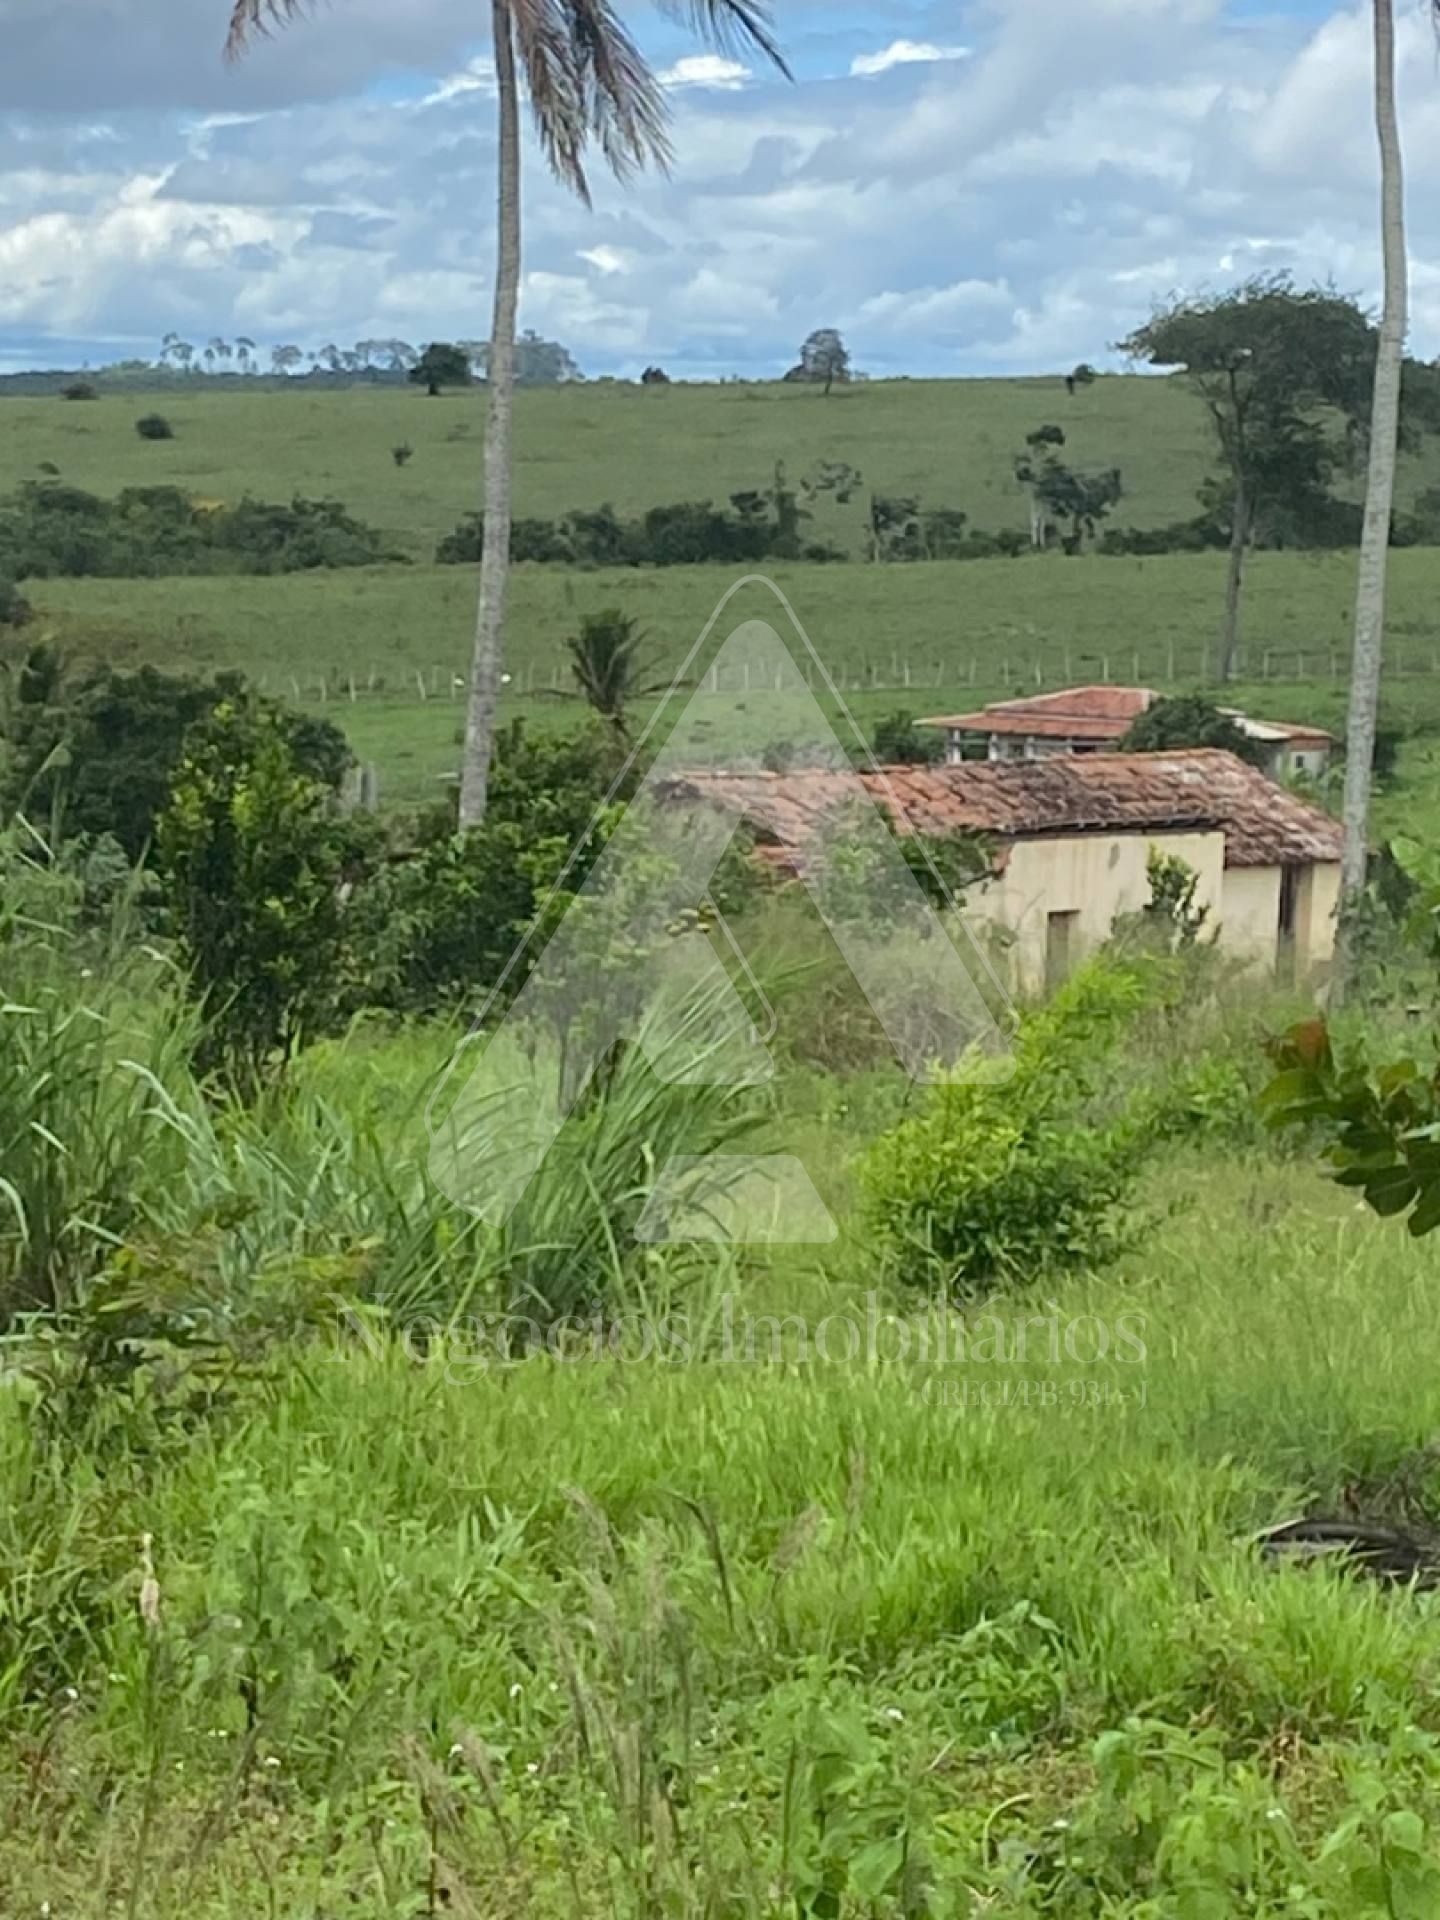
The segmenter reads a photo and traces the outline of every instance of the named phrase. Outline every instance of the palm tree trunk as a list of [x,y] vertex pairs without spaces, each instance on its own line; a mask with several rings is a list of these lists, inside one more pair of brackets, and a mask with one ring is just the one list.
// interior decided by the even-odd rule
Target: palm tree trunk
[[1234,494],[1224,610],[1220,638],[1220,681],[1226,684],[1234,678],[1239,636],[1239,621],[1244,562],[1250,534],[1250,506],[1242,471],[1238,466],[1234,475]]
[[512,28],[507,0],[492,0],[493,36],[499,110],[497,263],[487,379],[488,401],[484,488],[484,537],[460,788],[459,823],[463,829],[480,823],[485,815],[500,681],[505,606],[510,560],[514,348],[520,265],[520,159],[516,73]]
[[1396,464],[1403,358],[1408,316],[1408,279],[1404,218],[1403,171],[1396,110],[1393,0],[1373,0],[1375,51],[1375,101],[1380,150],[1384,303],[1378,343],[1370,433],[1369,464],[1357,587],[1351,686],[1347,727],[1343,813],[1344,829],[1339,933],[1331,999],[1343,999],[1349,962],[1349,938],[1354,912],[1366,881],[1369,804],[1383,647],[1387,565]]

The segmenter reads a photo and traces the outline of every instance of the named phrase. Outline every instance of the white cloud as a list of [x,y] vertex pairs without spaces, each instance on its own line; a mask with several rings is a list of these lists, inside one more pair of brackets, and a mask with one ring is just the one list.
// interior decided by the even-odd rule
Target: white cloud
[[971,50],[967,47],[945,46],[899,38],[882,50],[855,56],[850,64],[850,76],[855,77],[869,77],[883,73],[896,66],[910,64],[927,64],[969,58]]
[[629,269],[626,256],[616,248],[602,244],[591,248],[578,250],[578,257],[595,267],[597,271],[607,276],[626,273]]
[[465,68],[442,79],[433,90],[422,96],[420,104],[427,107],[443,104],[463,95],[479,92],[493,97],[496,92],[496,79],[493,58],[482,56],[471,60]]
[[682,57],[671,66],[660,70],[658,76],[661,84],[670,90],[699,89],[718,91],[739,91],[752,77],[751,70],[740,62],[712,52]]
[[[633,371],[659,357],[671,372],[781,372],[815,324],[839,325],[858,365],[870,371],[1041,371],[1106,356],[1159,295],[1277,265],[1375,297],[1380,279],[1367,14],[1351,0],[1328,21],[1230,11],[1224,0],[1073,0],[1061,35],[1049,0],[976,0],[970,58],[915,36],[868,55],[874,86],[837,74],[832,33],[796,37],[796,67],[832,77],[763,88],[738,60],[665,51],[675,117],[675,170],[617,187],[597,163],[593,211],[553,182],[527,128],[523,323],[564,340],[588,372]],[[220,98],[199,86],[150,32],[152,18],[195,48],[193,0],[151,0],[142,34],[169,106],[149,111],[139,76],[97,74],[96,63],[126,57],[104,34],[116,0],[70,0],[93,30],[57,61],[52,0],[0,0],[9,31],[0,106],[17,63],[55,110],[0,111],[0,361],[47,355],[33,341],[155,341],[172,326],[191,338],[241,331],[263,343],[475,336],[484,331],[493,262],[494,126],[489,67],[468,40],[474,10],[459,0],[414,0],[416,34],[403,56],[393,35],[344,81],[352,97],[333,98],[314,76],[383,0],[320,11],[257,54],[255,75]],[[1422,184],[1440,173],[1440,91],[1425,23],[1406,14],[1397,24],[1415,285],[1414,348],[1440,351],[1440,210]],[[869,19],[877,43],[922,17],[889,11]]]

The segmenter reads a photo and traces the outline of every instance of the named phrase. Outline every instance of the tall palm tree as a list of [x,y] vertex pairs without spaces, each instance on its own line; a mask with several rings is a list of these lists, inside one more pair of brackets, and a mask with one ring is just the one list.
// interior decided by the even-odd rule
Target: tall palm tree
[[[490,0],[498,106],[497,258],[490,343],[484,493],[485,528],[461,776],[459,817],[462,828],[484,819],[499,689],[510,543],[515,324],[521,262],[518,56],[542,150],[553,172],[588,205],[587,150],[595,142],[614,175],[623,180],[650,163],[663,169],[669,164],[668,103],[656,76],[607,0]],[[737,42],[755,47],[784,72],[785,64],[770,30],[765,0],[684,0],[690,18],[702,36],[722,48]],[[255,35],[305,12],[308,0],[233,0],[227,52],[238,57]]]
[[[1331,995],[1338,1003],[1347,985],[1354,914],[1366,882],[1369,809],[1383,647],[1388,555],[1397,456],[1404,349],[1408,320],[1408,270],[1404,215],[1404,183],[1395,89],[1395,38],[1393,0],[1372,0],[1375,58],[1374,93],[1381,166],[1381,216],[1384,294],[1374,380],[1367,483],[1357,587],[1351,682],[1346,739],[1340,920]],[[1429,1],[1440,22],[1440,0]]]

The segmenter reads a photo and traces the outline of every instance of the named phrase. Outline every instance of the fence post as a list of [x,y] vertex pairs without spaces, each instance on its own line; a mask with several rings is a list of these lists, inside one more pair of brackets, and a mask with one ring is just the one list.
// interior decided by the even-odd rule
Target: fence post
[[420,669],[416,669],[416,683],[420,699],[423,701],[427,698],[427,693],[423,673]]

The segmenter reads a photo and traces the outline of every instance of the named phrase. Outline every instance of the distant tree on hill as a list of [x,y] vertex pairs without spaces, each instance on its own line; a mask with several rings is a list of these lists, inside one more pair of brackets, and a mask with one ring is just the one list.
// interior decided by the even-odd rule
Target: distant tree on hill
[[1221,679],[1235,673],[1244,559],[1262,514],[1295,498],[1298,485],[1310,510],[1333,465],[1347,462],[1367,431],[1376,353],[1376,330],[1356,302],[1324,287],[1298,291],[1287,274],[1255,276],[1225,293],[1172,301],[1119,345],[1123,352],[1158,367],[1179,367],[1208,410],[1228,483],[1229,565],[1219,645]]
[[671,379],[659,365],[650,365],[645,368],[641,376],[641,386],[669,385]]
[[1016,479],[1028,490],[1030,497],[1030,544],[1037,549],[1044,549],[1048,544],[1050,529],[1049,520],[1040,491],[1040,479],[1048,459],[1054,458],[1053,451],[1066,445],[1066,434],[1058,425],[1046,424],[1026,435],[1024,450],[1016,455],[1013,464]]
[[1263,757],[1260,744],[1244,733],[1234,718],[1199,695],[1175,695],[1158,699],[1135,719],[1119,743],[1118,750],[1127,753],[1161,752],[1197,748],[1218,748],[1231,752],[1247,762],[1258,765]]
[[1073,398],[1078,388],[1092,385],[1097,377],[1095,370],[1088,363],[1082,362],[1064,377],[1068,394]]
[[98,393],[93,383],[86,381],[73,381],[61,388],[61,397],[68,401],[92,401],[98,399]]
[[430,397],[439,397],[444,387],[468,386],[471,382],[470,361],[463,349],[456,344],[435,342],[427,346],[414,367],[410,369],[409,378],[412,383],[425,386]]
[[836,382],[848,382],[851,378],[850,357],[839,332],[833,328],[821,328],[813,331],[802,344],[799,362],[784,375],[785,380],[822,384],[823,392],[827,397]]
[[235,354],[240,372],[245,375],[255,370],[256,342],[245,336],[238,336],[235,343]]
[[301,348],[294,345],[277,345],[272,349],[271,356],[272,369],[277,374],[288,375],[303,363],[305,356]]
[[[568,350],[558,342],[545,339],[527,328],[514,342],[514,371],[517,385],[546,386],[582,381],[585,376]],[[469,355],[477,377],[488,378],[490,351],[488,342],[461,342]]]
[[1123,496],[1122,474],[1118,467],[1088,474],[1070,468],[1052,457],[1043,464],[1036,490],[1044,511],[1058,521],[1069,523],[1070,531],[1062,536],[1061,545],[1067,557],[1080,554],[1085,537],[1095,540],[1100,522]]

